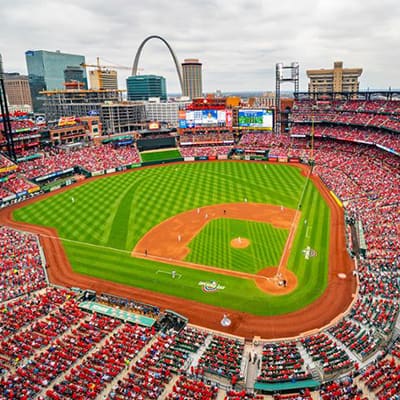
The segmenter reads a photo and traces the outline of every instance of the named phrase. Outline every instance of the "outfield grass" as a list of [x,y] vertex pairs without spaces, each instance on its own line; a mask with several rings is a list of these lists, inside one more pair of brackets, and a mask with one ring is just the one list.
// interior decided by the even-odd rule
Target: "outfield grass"
[[[277,266],[279,262],[288,234],[288,230],[275,228],[270,224],[257,222],[220,218],[207,223],[200,233],[188,244],[191,251],[186,258],[187,261],[255,274],[260,270],[269,266]],[[250,245],[246,248],[238,249],[230,246],[231,240],[240,237],[250,240]]]
[[[298,277],[298,288],[290,294],[283,296],[271,296],[259,290],[252,281],[199,271],[189,270],[179,267],[131,257],[130,253],[140,238],[150,229],[166,219],[182,212],[207,205],[242,202],[245,197],[249,202],[266,203],[296,208],[306,181],[298,169],[288,165],[220,161],[222,162],[176,164],[131,171],[123,174],[97,179],[17,210],[13,216],[17,220],[56,228],[61,238],[72,266],[76,272],[194,300],[260,315],[274,315],[297,310],[312,302],[322,294],[327,284],[327,265],[329,245],[329,209],[312,183],[306,186],[302,203],[302,216],[294,243],[296,250],[291,253],[288,266]],[[201,291],[198,281],[217,280],[225,289],[217,293],[207,294]],[[306,260],[301,252],[308,245],[317,251],[317,257]],[[158,269],[166,272],[174,270],[183,275],[181,279],[172,281],[167,274],[157,274]],[[264,257],[268,249],[259,252]],[[271,247],[270,240],[265,246]],[[233,225],[228,229],[237,229]]]
[[143,162],[158,161],[173,159],[181,158],[182,156],[179,150],[175,149],[174,150],[156,151],[148,152],[144,152],[140,153],[141,158]]

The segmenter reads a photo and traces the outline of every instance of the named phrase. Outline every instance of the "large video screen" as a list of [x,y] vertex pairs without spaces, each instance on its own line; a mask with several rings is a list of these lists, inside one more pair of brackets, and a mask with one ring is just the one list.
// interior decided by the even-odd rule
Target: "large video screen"
[[232,115],[228,114],[228,124],[227,123],[227,114],[226,110],[218,110],[209,109],[205,110],[188,110],[179,112],[179,127],[184,129],[187,128],[201,127],[224,126],[228,125],[231,120],[231,116]]
[[252,129],[259,129],[273,131],[273,111],[264,109],[240,109],[238,112],[238,124],[239,128]]

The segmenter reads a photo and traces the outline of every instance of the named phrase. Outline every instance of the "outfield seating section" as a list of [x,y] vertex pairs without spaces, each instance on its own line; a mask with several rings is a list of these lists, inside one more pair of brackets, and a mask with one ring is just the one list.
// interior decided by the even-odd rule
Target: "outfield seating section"
[[181,146],[180,151],[183,157],[216,157],[222,155],[228,155],[232,148],[232,146],[187,146],[182,148]]
[[56,172],[79,166],[90,172],[101,171],[114,168],[125,165],[135,164],[140,162],[140,158],[136,147],[123,147],[115,148],[110,144],[105,145],[85,147],[72,151],[55,150],[43,153],[43,157],[32,160],[21,162],[18,169],[29,179],[50,174]]

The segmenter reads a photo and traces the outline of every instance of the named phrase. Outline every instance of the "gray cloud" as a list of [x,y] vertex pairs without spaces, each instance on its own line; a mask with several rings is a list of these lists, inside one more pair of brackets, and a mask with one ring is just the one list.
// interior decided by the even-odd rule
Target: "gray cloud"
[[[0,7],[0,17],[3,22],[0,37],[0,46],[6,70],[26,73],[24,52],[28,49],[56,50],[85,55],[87,62],[94,63],[98,55],[105,64],[131,65],[137,49],[142,41],[149,35],[156,34],[164,37],[170,44],[180,60],[191,57],[199,58],[203,63],[204,90],[210,92],[220,89],[226,91],[255,89],[260,90],[274,90],[274,67],[276,62],[299,61],[301,70],[301,89],[306,90],[307,86],[305,70],[311,68],[330,68],[334,60],[343,60],[346,67],[363,67],[364,72],[361,78],[362,87],[378,88],[399,87],[398,78],[400,31],[400,10],[397,0],[351,0],[310,0],[294,1],[250,0],[204,0],[200,1],[180,0],[149,0],[145,2],[122,0],[105,1],[101,0],[39,0],[30,2],[14,0],[11,7]],[[143,72],[165,75],[169,92],[179,92],[178,82],[171,58],[165,46],[159,41],[149,41],[143,50],[140,63]],[[127,70],[119,70],[121,85],[129,74]]]

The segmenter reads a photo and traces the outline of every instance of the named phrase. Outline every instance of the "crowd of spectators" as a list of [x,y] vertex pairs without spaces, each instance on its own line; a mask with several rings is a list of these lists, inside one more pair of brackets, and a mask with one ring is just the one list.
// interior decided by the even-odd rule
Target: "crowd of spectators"
[[[183,372],[186,368],[186,363],[190,360],[190,356],[198,351],[204,344],[208,335],[209,334],[187,326],[180,331],[169,348],[163,355],[161,362],[169,368],[172,372],[177,373]],[[193,367],[191,368],[191,375],[195,376]],[[199,374],[197,375],[201,376],[204,374]]]
[[214,385],[206,385],[203,381],[189,378],[185,376],[180,376],[174,385],[171,392],[167,395],[166,400],[184,400],[188,399],[199,400],[216,400],[218,393],[218,387]]
[[305,370],[304,361],[301,356],[298,348],[296,342],[278,342],[276,343],[267,343],[263,346],[261,370],[257,380],[259,382],[268,382],[266,383],[277,382],[294,381],[312,378],[311,374]]
[[396,398],[400,392],[400,363],[393,357],[385,357],[387,358],[377,360],[370,364],[361,374],[360,381],[365,384],[369,391],[375,394],[376,398],[380,400],[390,400]]
[[244,390],[238,391],[232,390],[228,390],[225,397],[224,396],[224,400],[263,400],[264,396],[256,394],[257,393],[251,393],[243,389]]
[[231,150],[233,146],[225,146],[190,146],[180,147],[180,151],[183,157],[217,157],[221,155],[227,156]]
[[115,147],[110,144],[105,145],[91,146],[67,151],[60,149],[53,149],[42,153],[43,157],[32,160],[21,162],[18,169],[29,179],[50,174],[59,171],[61,171],[79,166],[90,172],[101,171],[127,165],[138,163],[141,161],[136,147],[127,146],[125,147]]
[[[399,134],[387,132],[382,130],[370,128],[363,128],[352,126],[317,124],[314,127],[314,137],[328,137],[346,141],[371,143],[388,148],[400,153],[400,139]],[[304,135],[311,136],[311,126],[308,124],[295,124],[291,130],[291,135]]]
[[1,226],[0,232],[0,303],[45,287],[47,285],[42,261],[40,256],[38,239],[35,235],[21,232],[5,226]]
[[340,380],[327,383],[321,386],[320,391],[320,398],[323,400],[334,400],[338,399],[343,400],[368,400],[368,398],[363,395],[363,391],[355,384],[353,383],[353,379],[350,377]]
[[84,398],[96,398],[114,378],[124,370],[151,338],[151,330],[137,325],[125,325],[119,326],[119,323],[114,320],[110,320],[106,332],[110,331],[116,326],[119,328],[113,332],[112,336],[106,339],[99,349],[93,352],[79,364],[71,369],[61,382],[57,383],[54,387],[54,391],[59,394],[66,397],[81,396]]
[[294,104],[293,111],[291,118],[294,123],[309,122],[320,122],[340,124],[357,125],[367,127],[387,128],[393,131],[400,132],[400,115],[399,110],[400,101],[365,101],[359,102],[351,101],[327,101],[321,102],[314,100],[296,100]]
[[59,305],[63,303],[69,295],[69,291],[64,289],[58,289],[49,287],[45,289],[45,291],[32,294],[27,294],[10,302],[2,303],[0,318],[0,337],[5,338],[11,334],[16,333],[18,330],[27,325],[37,318],[44,317]]
[[390,335],[394,327],[399,309],[399,303],[395,302],[391,299],[386,299],[381,297],[374,297],[370,295],[366,295],[358,298],[351,311],[349,316],[365,326],[378,329],[380,333],[386,336]]
[[5,338],[0,343],[0,352],[3,357],[4,365],[8,371],[13,365],[17,365],[25,361],[36,352],[46,346],[57,337],[63,334],[75,324],[84,316],[83,312],[79,309],[76,301],[72,297],[58,308],[49,313],[46,317],[32,323],[24,330],[19,330]]
[[353,363],[345,351],[338,346],[332,339],[328,337],[325,333],[321,332],[321,333],[303,338],[302,337],[301,342],[312,359],[318,366],[320,370],[326,378],[347,372],[353,367]]
[[329,329],[330,333],[349,348],[352,351],[358,355],[363,360],[364,360],[373,355],[379,348],[380,343],[382,339],[379,335],[378,336],[373,328],[368,330],[364,328],[359,324],[347,318],[344,318]]
[[205,373],[216,375],[223,378],[237,382],[241,375],[241,368],[244,346],[243,341],[222,336],[214,335],[209,345],[203,354],[199,361],[198,366],[204,369]]
[[173,377],[169,368],[159,363],[163,355],[168,349],[174,341],[174,336],[162,333],[152,342],[143,356],[135,362],[128,373],[123,379],[119,380],[110,393],[108,398],[109,400],[116,399],[120,400],[125,399],[158,399],[165,387]]
[[0,170],[4,168],[6,168],[11,167],[15,165],[11,160],[1,154],[0,155]]
[[303,392],[303,390],[299,392],[287,394],[276,394],[273,396],[273,400],[313,400],[310,390],[306,389]]
[[8,175],[8,179],[4,182],[0,184],[2,190],[8,192],[9,194],[7,195],[14,194],[18,194],[24,192],[26,192],[33,189],[37,190],[38,186],[30,182],[22,176],[15,174],[10,174],[12,175]]
[[199,133],[197,134],[183,134],[178,137],[180,143],[183,148],[186,145],[215,145],[227,143],[234,143],[234,137],[232,133]]
[[288,149],[291,145],[291,138],[286,135],[278,135],[272,134],[268,132],[264,132],[256,133],[247,132],[242,135],[237,147],[242,148],[249,150],[265,150],[273,148],[276,149]]

